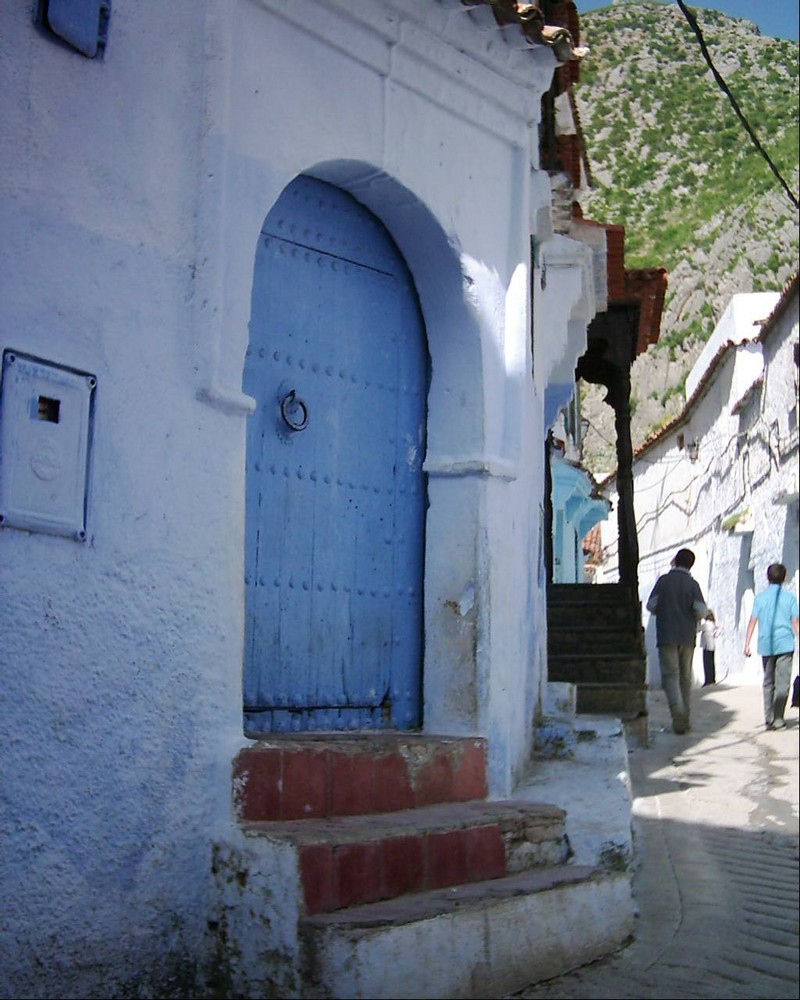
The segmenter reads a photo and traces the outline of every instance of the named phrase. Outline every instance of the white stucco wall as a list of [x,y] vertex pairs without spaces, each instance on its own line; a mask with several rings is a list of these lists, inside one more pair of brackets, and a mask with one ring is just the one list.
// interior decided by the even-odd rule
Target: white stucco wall
[[[529,220],[547,218],[547,177],[536,171],[536,116],[555,64],[550,51],[509,49],[458,5],[406,0],[382,3],[180,0],[161,5],[115,0],[105,59],[88,61],[34,28],[28,4],[2,6],[0,210],[4,228],[1,346],[91,373],[97,378],[86,543],[11,528],[0,531],[0,559],[4,850],[0,868],[5,917],[0,937],[2,995],[82,995],[118,991],[186,995],[205,960],[213,961],[218,903],[212,872],[212,843],[240,844],[231,811],[231,760],[241,744],[245,428],[252,402],[241,394],[256,240],[265,217],[289,180],[304,171],[345,187],[382,219],[407,259],[419,292],[431,353],[425,627],[425,729],[489,736],[491,794],[508,795],[527,763],[533,714],[545,681],[544,582],[541,569],[545,389],[557,368],[572,371],[594,308],[591,255],[579,243],[551,236],[548,280],[535,297],[536,359],[530,346]],[[277,902],[276,925],[292,920],[291,905]]]
[[[717,680],[759,684],[762,674],[760,659],[743,657],[744,636],[755,593],[765,585],[766,567],[773,562],[785,562],[789,571],[788,585],[797,587],[797,371],[792,352],[798,336],[796,288],[787,308],[763,342],[753,340],[781,297],[779,292],[734,296],[710,341],[715,350],[702,352],[686,384],[690,403],[669,431],[638,455],[634,464],[636,513],[640,545],[639,591],[644,604],[658,576],[666,571],[678,547],[691,547],[697,558],[693,571],[722,629],[716,652]],[[653,623],[645,611],[649,683],[660,684]],[[695,651],[695,678],[702,682],[702,654]],[[697,444],[696,459],[692,459],[690,445]]]
[[[4,753],[0,874],[5,918],[0,936],[1,995],[185,995],[239,924],[240,969],[271,961],[251,939],[241,913],[226,914],[212,873],[227,849],[247,854],[231,812],[231,760],[242,744],[244,445],[251,400],[241,394],[256,241],[265,217],[287,183],[302,171],[343,186],[381,217],[405,256],[420,294],[432,364],[426,468],[429,479],[425,592],[425,730],[489,736],[491,794],[508,796],[527,764],[534,713],[546,680],[542,549],[544,405],[547,388],[573,371],[595,306],[592,254],[580,243],[543,232],[547,275],[534,274],[535,300],[529,301],[530,220],[547,220],[550,182],[536,170],[536,118],[555,64],[550,51],[509,48],[458,4],[402,0],[386,3],[177,0],[160,5],[114,0],[106,58],[89,61],[35,29],[27,3],[0,9],[2,110],[0,114],[0,210],[4,231],[0,350],[12,349],[96,376],[86,542],[9,528],[0,530],[0,659],[5,695],[0,720]],[[281,891],[296,875],[277,849],[259,862],[269,884],[251,887],[276,952],[292,954],[294,905]]]
[[778,292],[755,293],[739,294],[732,296],[713,332],[687,377],[685,390],[686,398],[690,399],[712,361],[722,346],[729,342],[737,345],[756,337],[760,331],[760,325],[776,305],[780,296]]
[[144,4],[117,4],[106,61],[90,61],[46,39],[33,27],[29,4],[4,5],[1,12],[3,111],[0,119],[3,245],[0,345],[93,373],[97,383],[87,543],[9,529],[0,532],[0,661],[4,692],[2,715],[4,852],[0,866],[5,913],[0,941],[2,995],[80,995],[121,989],[137,969],[145,990],[162,981],[184,989],[202,948],[210,896],[211,837],[230,812],[230,760],[242,737],[234,707],[239,698],[240,610],[227,594],[239,587],[241,528],[241,422],[202,405],[194,397],[192,312],[197,251],[194,236],[201,129],[203,24],[184,3],[165,5],[157,18]]
[[[797,595],[800,590],[800,539],[798,535],[798,475],[800,471],[800,442],[798,436],[798,375],[797,347],[800,336],[797,283],[783,302],[784,310],[772,324],[762,342],[765,370],[762,384],[741,406],[741,427],[746,431],[751,458],[747,468],[749,493],[746,503],[752,514],[753,531],[750,558],[756,592],[766,587],[766,569],[772,562],[782,562],[787,568],[786,585]],[[757,458],[765,455],[768,461],[760,463]]]

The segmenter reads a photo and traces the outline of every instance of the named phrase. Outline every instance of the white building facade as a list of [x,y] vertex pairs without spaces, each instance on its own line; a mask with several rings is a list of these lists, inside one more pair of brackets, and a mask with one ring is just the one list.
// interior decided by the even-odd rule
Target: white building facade
[[[717,681],[760,684],[762,673],[759,657],[744,658],[744,637],[755,594],[765,586],[767,565],[782,561],[788,568],[787,586],[798,592],[798,361],[798,302],[796,277],[783,292],[734,295],[686,382],[687,403],[682,413],[641,447],[635,457],[635,498],[640,550],[640,594],[644,604],[658,576],[667,570],[677,548],[690,547],[697,557],[693,572],[721,629],[716,651]],[[660,684],[653,620],[646,620],[649,683]],[[695,660],[695,678],[702,683],[702,659],[698,648]],[[609,529],[609,569],[613,573],[613,529]]]
[[[424,333],[424,450],[415,468],[425,491],[422,525],[412,539],[387,536],[392,552],[414,546],[424,598],[413,604],[420,659],[422,731],[488,738],[490,795],[508,796],[525,769],[546,681],[542,526],[547,389],[573,370],[596,310],[597,251],[550,228],[551,180],[538,166],[539,108],[558,63],[552,46],[531,44],[516,25],[499,26],[490,5],[402,0],[373,4],[328,0],[181,0],[155,5],[128,0],[99,4],[103,41],[96,48],[53,0],[36,23],[27,3],[2,6],[2,214],[4,229],[0,346],[3,355],[0,561],[4,850],[0,868],[5,917],[0,937],[3,996],[108,995],[119,990],[188,996],[224,947],[238,949],[244,966],[270,963],[226,935],[214,865],[219,845],[242,846],[232,807],[231,763],[242,745],[248,549],[247,498],[259,456],[248,452],[248,425],[263,408],[281,403],[283,441],[299,441],[319,415],[293,382],[276,400],[241,389],[254,339],[259,297],[258,247],[281,220],[269,214],[297,177],[334,188],[364,221],[374,220],[407,271]],[[352,443],[356,454],[370,453],[374,410],[366,401]],[[294,230],[287,238],[315,267],[330,259]],[[299,519],[301,541],[307,508],[293,500],[283,520]],[[375,336],[374,325],[349,342],[353,356]],[[531,273],[531,234],[538,239],[537,269]],[[271,944],[279,953],[284,932],[279,920]],[[347,266],[350,250],[329,256]]]

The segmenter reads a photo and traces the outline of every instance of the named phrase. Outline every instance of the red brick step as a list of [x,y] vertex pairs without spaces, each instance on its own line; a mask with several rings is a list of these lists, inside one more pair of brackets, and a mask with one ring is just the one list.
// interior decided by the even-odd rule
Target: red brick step
[[448,802],[463,802],[485,798],[487,791],[485,739],[390,733],[366,733],[360,734],[269,735],[240,751],[234,762],[234,797],[237,814],[242,820],[281,821],[370,814],[398,811]]
[[249,821],[242,824],[246,835],[290,842],[296,848],[303,910],[311,915],[420,892],[500,878],[540,866],[564,863],[571,851],[564,831],[565,812],[556,806],[514,801],[494,802],[473,801],[430,806],[382,814],[280,822]]

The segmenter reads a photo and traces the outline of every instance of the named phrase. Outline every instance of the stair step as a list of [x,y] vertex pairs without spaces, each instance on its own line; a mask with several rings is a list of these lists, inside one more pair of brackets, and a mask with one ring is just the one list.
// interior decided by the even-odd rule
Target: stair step
[[548,677],[554,681],[568,682],[580,685],[589,683],[600,684],[643,684],[646,676],[646,661],[644,656],[617,656],[566,653],[548,656]]
[[576,629],[557,628],[548,630],[548,653],[555,654],[574,652],[610,653],[625,656],[645,655],[641,630],[614,628],[599,629],[584,632]]
[[487,797],[486,739],[372,732],[361,734],[290,736],[264,735],[252,745],[241,750],[234,761],[234,799],[237,815],[244,820],[279,821],[381,813],[450,802],[465,802]]
[[557,604],[548,606],[547,613],[548,629],[557,629],[572,630],[590,635],[595,628],[613,626],[630,629],[641,627],[641,617],[638,607],[623,604],[619,605],[610,604],[606,606]]
[[402,924],[449,912],[463,907],[465,903],[486,901],[524,892],[540,892],[557,886],[584,882],[597,872],[588,866],[557,865],[540,870],[528,871],[511,875],[412,894],[393,899],[350,907],[345,910],[306,917],[303,921],[305,927],[341,926],[351,928],[370,929],[388,922]]
[[[306,975],[304,996],[364,998],[401,1000],[407,998],[502,996],[600,958],[619,948],[632,935],[633,913],[629,875],[583,867],[565,865],[436,890],[304,918],[301,923]],[[396,973],[398,953],[414,954],[413,962],[403,963],[401,979]]]
[[622,684],[582,683],[577,686],[577,712],[583,714],[611,714],[627,717],[647,716],[646,686],[643,682],[638,684]]
[[565,812],[554,805],[513,801],[450,803],[380,814],[282,822],[249,821],[241,823],[246,836],[267,838],[271,843],[282,841],[295,849],[303,908],[309,914],[328,912],[354,905],[483,880],[565,861],[571,852],[565,833]]
[[576,710],[578,714],[614,715],[626,720],[626,732],[635,736],[635,742],[646,741],[646,681],[647,671],[641,615],[641,604],[635,589],[625,584],[582,585],[578,584],[551,584],[547,590],[548,660],[549,681],[574,684],[576,691]]
[[634,598],[633,589],[625,584],[549,584],[547,590],[548,606],[555,604],[562,605],[566,604],[583,606],[592,605],[621,605],[630,604]]
[[583,620],[579,621],[571,620],[561,623],[555,623],[547,627],[550,632],[560,635],[578,635],[588,638],[596,634],[611,637],[617,635],[638,635],[643,632],[641,620],[637,618],[633,623],[616,621],[609,617],[612,609],[595,610],[597,620],[588,624]]

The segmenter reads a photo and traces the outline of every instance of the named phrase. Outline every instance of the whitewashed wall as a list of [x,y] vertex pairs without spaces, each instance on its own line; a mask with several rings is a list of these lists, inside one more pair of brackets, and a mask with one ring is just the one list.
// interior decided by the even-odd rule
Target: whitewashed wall
[[[787,568],[786,584],[797,596],[800,589],[800,538],[798,534],[798,474],[800,470],[800,441],[798,435],[798,342],[800,338],[800,323],[798,319],[798,287],[796,279],[794,285],[784,297],[763,339],[764,380],[742,403],[740,421],[741,432],[747,435],[748,465],[743,471],[749,491],[747,505],[753,530],[750,559],[756,593],[766,586],[766,569],[772,562],[782,562]],[[796,652],[794,670],[798,667]]]
[[[2,995],[186,995],[219,945],[211,843],[237,840],[231,812],[230,762],[243,741],[241,715],[245,427],[252,401],[240,393],[256,242],[263,220],[287,183],[304,171],[345,187],[382,218],[406,257],[420,293],[432,361],[429,425],[425,635],[425,728],[489,736],[491,791],[506,796],[527,763],[533,716],[544,685],[544,581],[541,570],[545,390],[557,367],[573,368],[594,309],[591,254],[582,246],[546,231],[550,183],[536,168],[536,116],[555,64],[549,50],[510,47],[459,4],[406,0],[377,4],[267,0],[173,0],[168,4],[115,0],[105,59],[87,60],[33,28],[29,3],[1,6],[0,206],[4,232],[0,345],[91,373],[97,378],[86,543],[11,529],[0,530],[0,654],[4,691],[0,730],[4,750],[1,975]],[[551,254],[549,280],[535,299],[536,359],[530,347],[529,232],[534,219]]]
[[[722,629],[716,656],[718,680],[759,684],[762,673],[760,659],[743,656],[744,636],[755,593],[764,587],[767,565],[777,561],[788,565],[790,585],[797,586],[797,371],[792,352],[797,341],[797,290],[782,299],[784,312],[761,343],[761,326],[781,298],[778,292],[734,296],[687,380],[688,406],[666,432],[637,454],[635,465],[635,504],[640,544],[639,591],[643,602],[679,547],[690,547],[698,557],[693,571]],[[653,623],[645,611],[649,683],[660,684]],[[614,567],[614,527],[604,525],[604,539],[609,542]],[[695,678],[702,680],[702,657],[698,648],[695,658]]]
[[204,25],[196,4],[115,3],[106,60],[87,60],[34,29],[31,4],[3,4],[0,10],[2,110],[0,114],[0,209],[3,231],[0,345],[92,373],[97,379],[87,543],[5,528],[0,534],[0,663],[4,694],[0,718],[3,758],[0,878],[4,907],[0,944],[0,988],[4,996],[118,995],[134,977],[153,996],[161,982],[187,990],[203,950],[210,895],[211,836],[230,814],[230,760],[242,738],[238,719],[241,612],[232,594],[240,588],[242,421],[206,407],[195,399],[196,263],[212,251],[197,244],[198,169],[202,145]]

